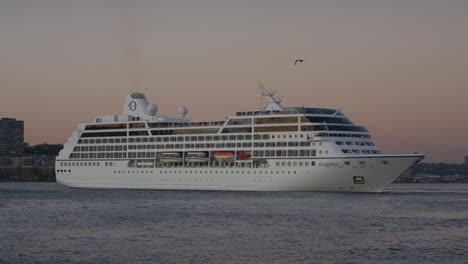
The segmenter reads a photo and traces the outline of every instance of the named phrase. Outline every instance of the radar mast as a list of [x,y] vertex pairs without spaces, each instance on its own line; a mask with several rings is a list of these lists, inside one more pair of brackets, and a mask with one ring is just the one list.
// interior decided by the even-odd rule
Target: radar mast
[[265,88],[261,81],[257,81],[262,96],[266,98],[267,102],[267,106],[263,110],[270,111],[274,111],[281,110],[284,108],[281,104],[281,98],[277,97],[276,94],[275,90],[274,90],[270,88]]

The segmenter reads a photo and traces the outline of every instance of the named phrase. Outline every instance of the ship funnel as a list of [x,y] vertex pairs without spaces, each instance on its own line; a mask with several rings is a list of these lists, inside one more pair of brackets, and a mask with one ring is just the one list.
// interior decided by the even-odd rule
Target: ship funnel
[[[128,116],[137,116],[143,117],[141,116],[149,115],[148,110],[149,103],[144,94],[140,93],[132,93],[127,96],[125,100],[123,111],[123,115]],[[157,112],[157,108],[156,106],[156,110]],[[149,110],[153,110],[155,109],[151,109]]]

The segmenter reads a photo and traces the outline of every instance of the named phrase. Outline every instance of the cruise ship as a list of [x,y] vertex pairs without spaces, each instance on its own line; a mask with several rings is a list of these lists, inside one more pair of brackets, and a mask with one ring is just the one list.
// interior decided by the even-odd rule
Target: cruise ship
[[266,107],[257,111],[238,112],[222,121],[206,122],[192,122],[186,118],[188,111],[184,106],[179,107],[179,117],[159,115],[157,105],[150,103],[143,93],[131,93],[126,97],[122,115],[97,116],[92,122],[80,123],[56,159],[56,177],[58,182],[70,187],[83,188],[118,188],[141,189],[182,190],[276,191],[364,192],[382,192],[386,186],[425,157],[420,154],[390,155],[382,154],[374,144],[370,133],[366,128],[355,124],[338,109],[299,107],[283,107],[280,100],[273,90],[261,87],[261,94],[266,100]]

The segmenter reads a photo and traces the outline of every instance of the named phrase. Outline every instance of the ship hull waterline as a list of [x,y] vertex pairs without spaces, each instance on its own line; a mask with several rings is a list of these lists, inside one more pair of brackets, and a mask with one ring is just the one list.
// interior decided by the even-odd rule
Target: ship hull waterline
[[[415,154],[413,155],[372,156],[362,157],[357,156],[351,157],[322,158],[310,159],[268,159],[269,167],[264,168],[214,167],[135,168],[126,168],[128,160],[115,162],[115,166],[94,168],[79,167],[71,168],[68,172],[57,175],[57,181],[69,187],[79,188],[142,189],[167,190],[246,191],[300,191],[323,192],[382,192],[384,188],[425,157],[421,155]],[[275,166],[278,162],[299,162],[304,160],[315,161],[315,166],[306,167],[302,166],[293,167]],[[356,182],[356,178],[361,179],[365,180]]]

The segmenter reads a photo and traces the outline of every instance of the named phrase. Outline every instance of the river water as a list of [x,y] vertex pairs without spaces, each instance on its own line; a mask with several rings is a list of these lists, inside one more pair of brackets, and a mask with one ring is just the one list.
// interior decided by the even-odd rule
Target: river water
[[186,191],[126,190],[69,189],[55,183],[4,183],[0,184],[0,263],[357,263],[468,263],[468,184],[392,184],[382,194],[284,192],[218,192]]

